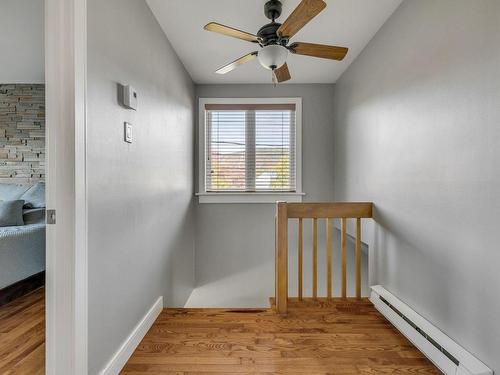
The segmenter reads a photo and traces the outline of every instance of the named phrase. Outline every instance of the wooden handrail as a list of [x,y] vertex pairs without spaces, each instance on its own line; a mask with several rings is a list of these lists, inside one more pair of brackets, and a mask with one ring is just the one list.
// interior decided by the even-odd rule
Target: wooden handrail
[[370,202],[358,202],[352,203],[346,202],[324,203],[294,203],[278,202],[278,204],[282,203],[287,206],[287,217],[290,218],[372,218],[372,210],[373,204]]
[[355,277],[356,283],[356,297],[361,299],[361,218],[372,218],[373,203],[369,202],[297,203],[277,202],[275,223],[276,229],[276,253],[275,298],[277,313],[286,314],[288,305],[288,225],[289,219],[298,219],[298,299],[303,300],[303,286],[302,282],[303,274],[303,232],[303,219],[312,219],[312,229],[313,237],[312,241],[313,263],[313,298],[317,298],[317,237],[318,219],[326,219],[327,250],[327,298],[333,298],[332,276],[333,220],[340,218],[341,222],[342,283],[341,288],[342,298],[347,298],[347,219],[356,219],[355,265],[356,273]]

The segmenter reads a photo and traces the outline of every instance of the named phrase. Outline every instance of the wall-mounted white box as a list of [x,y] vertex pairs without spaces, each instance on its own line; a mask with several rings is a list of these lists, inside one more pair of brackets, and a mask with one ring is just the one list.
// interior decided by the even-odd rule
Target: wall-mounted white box
[[137,93],[135,89],[131,86],[127,85],[123,87],[123,105],[128,108],[132,109],[137,110]]

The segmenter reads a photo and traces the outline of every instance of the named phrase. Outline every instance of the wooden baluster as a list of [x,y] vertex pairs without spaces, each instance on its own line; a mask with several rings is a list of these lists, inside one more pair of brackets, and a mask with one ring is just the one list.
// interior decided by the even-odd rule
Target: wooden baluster
[[298,296],[299,300],[302,300],[303,296],[303,219],[299,217],[298,226]]
[[314,218],[313,221],[313,298],[316,299],[317,297],[317,244],[317,218]]
[[346,298],[347,296],[347,264],[346,241],[346,233],[347,219],[342,217],[341,222],[341,239],[342,261],[342,285],[341,292],[342,298]]
[[284,315],[287,313],[288,292],[288,221],[287,206],[286,202],[277,202],[277,241],[276,264],[277,281],[276,290],[276,306],[278,313]]
[[275,308],[277,309],[278,288],[278,236],[278,219],[277,214],[278,208],[276,205],[276,212],[274,220],[275,228]]
[[333,233],[332,229],[333,219],[327,218],[326,223],[327,250],[327,297],[332,299],[332,273],[333,243],[332,245],[333,239]]
[[361,300],[361,219],[357,217],[356,224],[356,241],[355,254],[356,274],[356,297]]

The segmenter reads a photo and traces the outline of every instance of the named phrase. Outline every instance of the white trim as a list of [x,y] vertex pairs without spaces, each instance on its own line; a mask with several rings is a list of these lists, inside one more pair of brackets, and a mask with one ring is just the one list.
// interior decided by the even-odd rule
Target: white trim
[[46,248],[46,359],[45,364],[46,374],[53,375],[66,374],[87,375],[87,224],[86,153],[86,12],[86,0],[45,0],[45,58],[47,153],[47,208],[56,209],[56,225],[47,225]]
[[105,367],[99,373],[99,375],[118,375],[125,365],[150,328],[163,310],[163,298],[161,295],[141,320],[135,327]]
[[[302,201],[302,195],[304,195],[302,189],[302,97],[288,97],[286,98],[199,98],[199,111],[198,120],[199,124],[198,131],[198,189],[199,203],[271,203],[275,203],[274,197],[278,200],[283,200],[279,196],[296,197],[288,201],[293,202]],[[296,193],[289,194],[285,193],[215,193],[220,198],[220,202],[212,198],[213,194],[206,192],[205,181],[206,170],[205,169],[205,148],[206,144],[205,131],[205,104],[295,104],[296,122]],[[261,198],[250,199],[245,197],[249,195],[256,195],[262,194]],[[238,197],[241,197],[241,201],[237,201]],[[264,199],[263,195],[270,196]]]
[[[493,371],[436,327],[399,299],[384,288],[383,286],[378,285],[370,287],[372,291],[370,300],[383,315],[445,374],[450,375],[460,374],[465,375],[492,375]],[[445,355],[433,345],[423,336],[419,333],[399,315],[392,309],[380,300],[379,295],[387,301],[416,325],[459,361],[459,366],[457,366]]]
[[75,72],[75,206],[75,339],[75,375],[88,375],[88,369],[88,235],[88,196],[87,173],[87,0],[76,0],[74,12],[75,22],[75,43],[74,50]]
[[302,198],[306,194],[302,193],[268,193],[256,192],[254,193],[197,193],[200,204],[212,203],[270,203],[274,204],[279,201],[292,202],[302,202]]

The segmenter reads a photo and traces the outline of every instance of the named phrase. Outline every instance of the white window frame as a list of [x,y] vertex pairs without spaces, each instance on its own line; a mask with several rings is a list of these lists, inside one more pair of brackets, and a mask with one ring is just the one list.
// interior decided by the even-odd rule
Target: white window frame
[[[198,167],[198,176],[199,182],[197,195],[199,199],[199,203],[274,203],[278,201],[295,202],[301,202],[302,198],[305,194],[302,190],[302,98],[298,97],[288,98],[199,98],[199,129],[198,150],[199,154]],[[206,115],[205,106],[208,104],[295,104],[296,122],[296,192],[207,192],[205,183],[206,169],[205,157],[206,135]]]

